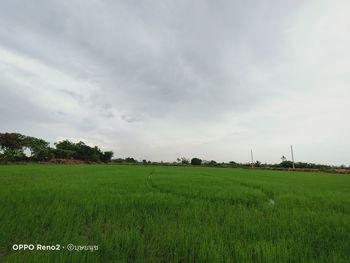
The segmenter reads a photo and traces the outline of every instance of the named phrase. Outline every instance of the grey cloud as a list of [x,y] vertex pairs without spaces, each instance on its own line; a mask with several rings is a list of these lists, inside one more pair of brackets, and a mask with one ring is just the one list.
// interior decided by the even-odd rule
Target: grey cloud
[[129,123],[132,123],[141,121],[141,117],[136,116],[132,116],[125,114],[124,114],[121,116],[122,120],[123,120]]
[[79,101],[81,101],[83,99],[82,96],[78,93],[70,90],[64,89],[60,89],[60,93],[61,92]]
[[[30,32],[45,44],[54,46],[47,48],[47,53],[40,52],[43,46],[33,40],[37,47],[22,45],[32,55],[58,65],[68,72],[71,67],[79,67],[78,71],[84,71],[84,65],[97,64],[96,71],[89,75],[103,87],[103,92],[98,91],[92,95],[94,103],[97,95],[103,101],[122,103],[124,107],[136,114],[140,112],[156,117],[165,114],[175,115],[179,113],[181,118],[192,116],[178,110],[178,105],[191,108],[205,119],[218,116],[224,110],[238,110],[246,106],[243,98],[257,92],[255,86],[244,79],[249,76],[240,76],[249,73],[249,63],[258,63],[256,54],[263,54],[261,47],[275,49],[271,42],[271,31],[279,30],[279,12],[273,12],[271,16],[264,17],[260,13],[261,4],[254,6],[237,2],[221,1],[215,4],[209,1],[181,1],[176,4],[168,0],[161,4],[150,1],[141,4],[133,2],[115,2],[105,1],[90,3],[75,0],[69,4],[55,1],[44,1],[34,6],[28,3],[18,9],[20,1],[10,1],[2,9],[7,27],[19,32],[20,37],[24,31]],[[60,59],[73,54],[82,60],[81,65],[77,61]],[[261,26],[262,19],[270,25],[269,30]],[[282,9],[283,4],[275,3],[278,9]],[[210,105],[210,111],[205,112],[203,108]],[[274,57],[273,51],[269,51],[269,57]],[[255,96],[255,101],[264,97]],[[268,97],[268,89],[263,91]],[[53,57],[52,49],[57,52]],[[15,23],[12,29],[10,22]]]
[[[267,3],[259,1],[231,1],[225,0],[213,1],[187,0],[173,1],[89,1],[79,0],[69,1],[41,0],[34,3],[18,0],[8,0],[0,2],[0,47],[9,50],[20,57],[33,59],[79,83],[79,87],[74,83],[67,89],[64,82],[59,83],[58,106],[49,109],[40,94],[33,94],[37,99],[36,103],[20,95],[13,95],[20,90],[16,79],[32,79],[25,74],[37,74],[37,78],[46,78],[38,73],[29,72],[19,66],[6,65],[14,79],[0,75],[1,108],[9,117],[1,117],[7,128],[19,127],[29,120],[34,123],[50,122],[54,119],[61,128],[56,136],[53,128],[47,127],[51,137],[65,135],[103,141],[115,146],[118,151],[129,151],[128,145],[134,149],[138,147],[127,143],[131,137],[138,142],[149,140],[149,144],[162,144],[167,136],[166,131],[176,138],[187,137],[190,142],[195,130],[208,131],[204,145],[210,141],[217,141],[221,131],[235,135],[235,130],[246,131],[260,140],[267,130],[271,133],[283,131],[283,118],[277,118],[270,112],[281,109],[267,107],[276,100],[283,101],[297,90],[305,89],[305,83],[312,83],[317,76],[309,76],[309,71],[304,71],[297,55],[299,51],[290,40],[304,29],[296,26],[299,18],[305,27],[318,21],[310,10],[324,10],[316,1],[271,1]],[[157,156],[162,155],[168,145],[152,148]],[[264,128],[265,122],[260,118],[265,118],[275,128]],[[247,143],[240,138],[231,138],[236,143]],[[8,110],[14,102],[20,110]],[[41,88],[56,94],[51,87],[46,86]],[[25,118],[19,113],[27,108]],[[226,148],[221,156],[230,154]],[[174,152],[181,152],[174,144]],[[95,134],[106,134],[105,139]],[[218,131],[210,131],[216,126]],[[139,155],[148,155],[140,151]],[[27,85],[38,85],[34,82]]]

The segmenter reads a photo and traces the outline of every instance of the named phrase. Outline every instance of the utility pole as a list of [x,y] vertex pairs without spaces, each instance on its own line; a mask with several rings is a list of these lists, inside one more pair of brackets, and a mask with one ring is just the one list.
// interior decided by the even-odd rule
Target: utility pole
[[293,151],[293,147],[291,144],[291,153],[292,159],[293,169],[295,169],[294,155]]
[[251,148],[251,163],[252,169],[254,166],[253,154],[253,150]]

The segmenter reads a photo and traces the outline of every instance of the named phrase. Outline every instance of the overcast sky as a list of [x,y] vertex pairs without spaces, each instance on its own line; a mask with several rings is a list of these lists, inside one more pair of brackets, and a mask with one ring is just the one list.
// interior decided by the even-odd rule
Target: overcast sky
[[282,154],[290,158],[290,144],[294,145],[296,161],[350,165],[350,2],[346,0],[311,0],[265,1],[197,0],[157,1],[73,0],[69,1],[41,0],[36,1],[2,0],[0,4],[0,132],[18,132],[55,142],[63,138],[82,140],[91,145],[98,145],[104,150],[113,150],[116,157],[132,156],[139,159],[172,161],[181,156],[190,157],[196,156],[208,160],[249,162],[251,147],[257,161],[278,163]]

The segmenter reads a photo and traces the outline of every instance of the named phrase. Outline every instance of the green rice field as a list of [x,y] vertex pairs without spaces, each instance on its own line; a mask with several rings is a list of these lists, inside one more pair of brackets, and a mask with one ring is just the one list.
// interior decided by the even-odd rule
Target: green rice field
[[[0,169],[0,262],[308,262],[350,262],[350,176],[339,174],[288,172],[248,169],[127,165],[2,165]],[[34,250],[18,249],[18,244],[33,244]],[[37,245],[49,246],[48,250],[37,249]],[[74,245],[73,251],[69,251],[68,244]]]

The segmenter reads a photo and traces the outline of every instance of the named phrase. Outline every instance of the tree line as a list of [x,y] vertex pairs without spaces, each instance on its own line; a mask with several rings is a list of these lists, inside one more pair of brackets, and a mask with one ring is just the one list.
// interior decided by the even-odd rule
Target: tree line
[[[184,165],[226,167],[240,167],[244,168],[253,166],[259,168],[292,168],[294,164],[282,155],[282,163],[272,164],[262,163],[259,161],[252,163],[239,163],[234,161],[226,162],[217,162],[214,160],[207,161],[196,157],[190,159],[183,157],[177,158],[176,162],[153,162],[146,160],[139,161],[132,157],[112,159],[113,155],[113,151],[102,151],[96,146],[90,146],[81,141],[77,143],[65,140],[54,143],[54,147],[51,147],[49,142],[39,138],[28,136],[18,133],[0,133],[0,162],[18,162],[23,161],[44,162],[56,159],[62,159],[77,160],[91,162],[111,162],[117,164],[137,164]],[[344,165],[338,166],[332,166],[328,165],[302,162],[295,162],[295,168],[327,170],[332,169],[350,169]]]
[[70,159],[94,162],[110,162],[113,155],[113,151],[102,151],[96,146],[92,147],[81,141],[76,143],[66,140],[54,143],[54,147],[50,147],[50,143],[42,139],[25,135],[18,133],[0,133],[0,161],[10,162],[23,161],[32,161],[36,162],[43,161],[49,161],[53,159]]
[[[140,162],[133,158],[129,157],[124,159],[120,158],[112,160],[113,163],[128,164],[141,164],[148,165],[146,164],[159,165],[177,165],[186,166],[190,165],[197,166],[227,167],[236,168],[249,168],[253,167],[258,168],[269,168],[276,169],[280,168],[284,169],[293,168],[293,162],[288,160],[283,156],[280,163],[271,164],[267,163],[263,163],[259,161],[254,162],[253,164],[249,162],[243,163],[233,161],[225,162],[218,162],[214,160],[203,160],[197,157],[190,158],[182,157],[177,158],[175,162],[154,162],[143,160]],[[295,162],[294,166],[298,169],[314,169],[321,170],[342,169],[346,169],[350,170],[350,166],[348,167],[344,165],[337,166],[333,165],[317,164],[313,163],[301,162]]]

